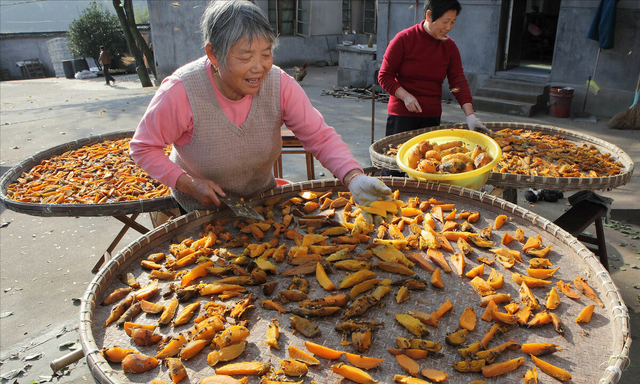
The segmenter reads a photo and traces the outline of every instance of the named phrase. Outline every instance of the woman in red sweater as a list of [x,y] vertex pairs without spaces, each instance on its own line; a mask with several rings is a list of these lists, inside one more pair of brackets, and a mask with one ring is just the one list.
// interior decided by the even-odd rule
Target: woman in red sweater
[[469,129],[488,131],[473,112],[472,97],[462,67],[460,54],[454,41],[446,35],[453,29],[457,16],[462,8],[457,0],[425,0],[424,9],[424,21],[398,33],[390,42],[385,53],[379,74],[379,83],[390,95],[386,132],[386,136],[398,133],[421,128],[440,125],[442,109],[441,105],[443,79],[448,78],[451,91],[465,113]]

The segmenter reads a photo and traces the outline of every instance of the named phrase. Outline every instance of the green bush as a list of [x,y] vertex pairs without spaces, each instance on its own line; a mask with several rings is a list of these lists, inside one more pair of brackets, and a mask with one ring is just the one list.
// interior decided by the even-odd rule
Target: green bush
[[112,14],[101,4],[92,1],[88,7],[83,10],[79,18],[73,21],[69,26],[68,37],[69,35],[69,47],[73,54],[78,57],[87,58],[93,58],[99,67],[102,67],[98,61],[101,45],[105,46],[106,50],[111,54],[113,60],[116,55],[125,55],[127,51],[127,45],[117,16]]

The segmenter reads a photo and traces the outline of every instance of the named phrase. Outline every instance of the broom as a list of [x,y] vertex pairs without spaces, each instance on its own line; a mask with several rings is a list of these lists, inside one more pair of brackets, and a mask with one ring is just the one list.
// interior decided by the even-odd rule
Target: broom
[[640,130],[640,75],[638,81],[638,82],[633,103],[629,109],[622,112],[613,117],[610,121],[609,126],[614,129],[635,130]]

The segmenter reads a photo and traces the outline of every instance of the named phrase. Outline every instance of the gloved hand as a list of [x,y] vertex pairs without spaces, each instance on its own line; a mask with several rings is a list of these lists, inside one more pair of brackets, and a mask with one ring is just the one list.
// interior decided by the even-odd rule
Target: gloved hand
[[466,118],[469,130],[476,131],[480,131],[486,134],[490,134],[491,132],[490,130],[486,128],[478,118],[473,113],[466,116]]
[[393,191],[388,187],[379,179],[367,176],[363,174],[354,177],[349,183],[348,187],[356,203],[360,205],[368,205],[372,202],[381,199],[385,200],[390,198],[389,196]]

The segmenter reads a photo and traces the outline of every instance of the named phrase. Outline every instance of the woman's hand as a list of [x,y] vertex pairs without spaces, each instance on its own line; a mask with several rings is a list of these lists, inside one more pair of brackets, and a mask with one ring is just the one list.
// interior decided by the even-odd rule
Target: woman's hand
[[186,173],[183,173],[178,179],[176,183],[176,189],[192,196],[205,206],[217,205],[218,206],[222,205],[222,203],[217,196],[225,197],[226,196],[221,187],[212,181],[198,178],[194,178]]
[[475,115],[476,114],[470,113],[472,114],[467,115],[466,118],[469,130],[476,131],[480,131],[486,134],[492,133],[491,132],[491,131],[485,127],[482,123]]
[[381,200],[385,200],[390,198],[389,196],[392,192],[390,188],[385,185],[382,181],[376,178],[370,177],[363,174],[359,174],[349,181],[348,187],[356,203],[360,205],[368,205],[374,201]]
[[415,97],[403,88],[401,87],[396,91],[395,96],[404,101],[405,106],[408,111],[416,113],[423,113],[420,105]]

